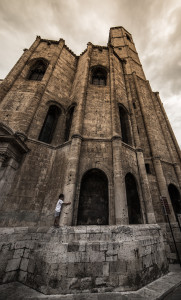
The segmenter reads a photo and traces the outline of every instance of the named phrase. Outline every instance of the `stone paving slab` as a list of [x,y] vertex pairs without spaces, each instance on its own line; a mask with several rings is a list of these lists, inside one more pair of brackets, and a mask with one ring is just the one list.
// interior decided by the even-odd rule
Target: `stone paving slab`
[[71,294],[67,295],[45,295],[26,286],[20,283],[16,282],[0,285],[0,300],[37,300],[41,299],[46,300],[159,300],[163,299],[168,300],[177,300],[181,299],[181,270],[176,272],[171,272],[164,276],[151,283],[137,291],[133,292],[119,292],[92,294],[79,294],[75,295]]
[[180,300],[181,298],[181,284],[178,288],[165,297],[163,300]]

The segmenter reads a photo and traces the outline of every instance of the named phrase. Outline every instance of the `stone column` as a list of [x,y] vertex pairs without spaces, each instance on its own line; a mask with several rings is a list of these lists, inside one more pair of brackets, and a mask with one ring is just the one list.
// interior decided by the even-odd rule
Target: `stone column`
[[[179,164],[176,161],[175,155],[174,155],[172,150],[172,146],[167,138],[164,128],[162,123],[163,123],[159,113],[157,113],[157,109],[155,103],[155,101],[153,97],[153,93],[151,89],[150,83],[148,81],[148,85],[149,87],[150,93],[155,110],[157,114],[157,119],[158,117],[159,122],[162,132],[163,138],[164,136],[165,143],[167,147],[168,151],[170,155],[170,159],[174,167],[174,169],[176,176],[178,180],[179,185],[181,188],[181,173]],[[155,93],[154,93],[158,101],[158,103],[160,107],[162,113],[166,123],[167,128],[170,133],[171,137],[173,141],[174,142],[173,138],[172,138],[172,134],[169,129],[168,126],[168,121],[167,123],[168,117],[166,120],[165,118],[165,111],[163,114],[164,109],[162,103],[161,105],[161,101],[159,97],[159,93],[157,92]],[[177,152],[177,147],[176,150]]]
[[155,215],[154,212],[152,199],[150,191],[148,179],[145,167],[145,163],[142,149],[137,148],[136,150],[137,154],[138,167],[139,169],[140,181],[142,189],[143,197],[146,210],[146,219],[149,224],[153,224],[156,223]]
[[4,170],[2,178],[0,178],[0,192],[1,190],[0,199],[0,207],[1,209],[4,204],[5,203],[1,200],[5,199],[7,194],[8,194],[12,184],[16,175],[16,171],[19,165],[19,164],[15,159],[11,157],[9,160],[7,165],[5,169]]
[[181,172],[180,165],[178,163],[174,163],[174,167],[175,171],[178,181],[180,189],[181,189]]
[[[171,136],[171,138],[175,147],[177,153],[179,158],[181,159],[180,149],[176,140],[170,124],[166,114],[160,98],[158,92],[153,93],[156,95],[160,108],[166,123],[166,125]],[[173,152],[171,146],[169,145],[163,129],[162,130],[163,134],[165,138],[165,140],[168,150],[170,154],[171,159],[174,166],[175,174],[176,174],[180,189],[181,189],[181,171],[179,163],[176,160],[173,154]]]
[[[83,122],[84,118],[85,101],[88,83],[89,72],[90,62],[92,51],[92,45],[93,44],[89,43],[87,45],[87,57],[85,66],[84,70],[85,70],[84,78],[81,87],[82,87],[82,91],[80,88],[80,96],[79,101],[77,104],[74,114],[75,114],[74,119],[75,117],[75,124],[74,128],[73,135],[82,135]],[[75,83],[76,85],[76,81],[79,81],[80,79],[78,77],[80,74],[77,72],[75,76],[73,87]],[[79,60],[77,68],[78,71],[79,67],[80,60]],[[73,88],[72,89],[73,91]]]
[[157,91],[155,94],[157,98],[162,112],[166,122],[168,128],[172,139],[176,149],[178,155],[181,162],[181,153],[180,148],[178,144],[173,131],[167,116],[164,108],[160,98],[159,95],[159,94]]
[[[146,129],[148,139],[149,143],[153,158],[153,163],[155,171],[159,189],[160,193],[161,196],[165,196],[170,202],[170,198],[169,196],[166,182],[163,171],[160,159],[157,155],[156,151],[154,146],[155,142],[152,138],[151,132],[150,131],[151,129],[146,116],[147,116],[147,113],[144,108],[144,103],[140,93],[139,85],[138,84],[136,74],[137,73],[133,72],[134,83],[135,83],[137,93],[139,102],[144,124]],[[172,215],[173,219],[174,217],[174,212]],[[172,208],[171,206],[171,209],[173,212]]]
[[145,213],[146,215],[146,221],[151,224],[156,222],[153,206],[149,185],[147,174],[145,168],[145,163],[144,158],[143,151],[140,147],[140,141],[137,126],[136,119],[132,102],[130,85],[128,76],[126,73],[125,62],[123,62],[123,67],[125,78],[125,83],[127,92],[130,114],[132,127],[135,146],[137,148],[136,150],[138,166],[139,173],[141,186],[142,190],[144,207],[142,207],[144,215]]
[[5,79],[3,81],[0,86],[0,101],[2,101],[5,96],[10,89],[13,85],[16,80],[22,71],[26,63],[29,59],[39,44],[41,39],[38,35],[35,41],[29,49],[29,50],[24,51],[23,55],[20,58],[13,68],[9,73]]
[[114,185],[114,190],[115,212],[115,220],[117,225],[120,224],[128,224],[128,212],[126,194],[125,184],[122,167],[122,161],[121,163],[122,155],[122,151],[121,130],[119,125],[118,127],[118,105],[116,102],[114,91],[115,87],[114,82],[115,81],[114,76],[114,71],[113,50],[110,46],[109,50],[110,68],[110,87],[111,105],[112,127],[112,136],[113,136],[112,140],[113,162]]
[[160,159],[160,157],[153,157],[153,162],[156,175],[159,188],[160,192],[160,195],[166,197],[168,201],[171,213],[170,220],[170,221],[175,222],[175,217],[171,202],[169,195],[167,186],[163,171]]
[[64,206],[62,211],[61,214],[60,224],[62,225],[66,225],[71,226],[72,224],[73,213],[74,205],[75,192],[76,190],[77,177],[79,162],[80,153],[81,149],[81,142],[82,140],[80,136],[73,136],[72,141],[69,153],[69,159],[67,168],[65,176],[65,183],[63,192],[65,196],[65,202],[71,202],[71,205],[65,206]]
[[124,179],[121,160],[122,156],[121,154],[122,142],[120,137],[113,137],[112,140],[113,157],[114,187],[115,207],[115,215],[116,225],[118,225],[129,224],[128,217],[128,209],[127,205],[126,192]]
[[72,141],[69,153],[69,160],[65,176],[65,181],[63,193],[64,193],[66,202],[71,202],[72,205],[64,206],[61,213],[60,224],[63,225],[71,226],[72,224],[74,204],[77,181],[77,178],[81,148],[82,138],[82,130],[83,126],[84,114],[86,99],[86,94],[88,82],[89,69],[90,65],[90,59],[92,51],[92,45],[93,44],[89,43],[87,49],[87,57],[84,70],[85,70],[84,79],[82,85],[82,91],[80,91],[80,96],[75,113],[75,123],[74,132],[72,136]]

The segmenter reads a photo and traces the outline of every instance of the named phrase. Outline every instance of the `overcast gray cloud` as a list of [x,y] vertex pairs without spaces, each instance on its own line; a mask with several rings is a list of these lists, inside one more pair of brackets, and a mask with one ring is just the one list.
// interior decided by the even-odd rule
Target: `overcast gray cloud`
[[159,92],[179,143],[181,146],[181,50],[181,0],[69,0],[0,0],[0,78],[4,78],[15,63],[22,53],[23,48],[28,48],[33,42],[36,36],[39,35],[44,38],[57,40],[63,38],[70,49],[78,55],[86,48],[87,41],[100,45],[106,45],[108,40],[109,28],[116,26],[124,26],[132,35],[138,52],[147,78],[149,80],[153,90]]

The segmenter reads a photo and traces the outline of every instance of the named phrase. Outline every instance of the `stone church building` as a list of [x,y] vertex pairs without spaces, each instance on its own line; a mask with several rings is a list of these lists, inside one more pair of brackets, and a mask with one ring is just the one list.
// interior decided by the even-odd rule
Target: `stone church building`
[[[74,240],[67,240],[69,252],[80,253],[80,240],[90,244],[89,239],[92,233],[92,250],[97,251],[101,254],[101,245],[116,240],[119,245],[121,241],[120,233],[124,235],[123,239],[137,251],[131,240],[135,238],[139,248],[144,246],[141,240],[156,240],[160,246],[156,248],[154,242],[148,245],[152,249],[148,255],[155,255],[156,262],[147,266],[147,279],[142,285],[156,278],[165,272],[167,263],[162,252],[169,247],[161,235],[159,224],[166,235],[167,224],[160,198],[166,196],[170,211],[169,219],[177,231],[179,215],[181,211],[181,153],[158,93],[152,91],[149,81],[145,77],[131,34],[122,27],[112,27],[110,31],[107,46],[94,45],[89,42],[86,49],[80,56],[76,56],[66,45],[62,38],[58,41],[42,39],[39,35],[29,49],[24,49],[24,53],[0,85],[0,227],[10,227],[35,228],[49,227],[53,225],[54,209],[60,193],[64,193],[66,202],[70,201],[72,205],[64,206],[60,220],[62,236],[66,239],[74,232]],[[110,287],[112,278],[118,271],[113,272],[114,258],[103,261],[99,258],[93,262],[102,262],[104,276],[99,274],[96,278],[81,282],[82,278],[93,278],[91,274],[82,277],[66,273],[65,278],[77,278],[79,290],[91,290],[90,286],[95,288]],[[29,259],[22,256],[17,269],[6,269],[6,275],[15,272],[21,281],[49,294],[53,289],[64,293],[71,292],[71,279],[60,289],[61,283],[55,287],[45,280],[46,292],[39,283],[36,287],[29,278],[34,274],[29,271],[29,263],[21,269],[22,259]],[[117,286],[134,286],[138,288],[140,284],[125,283],[124,278],[119,276]],[[86,262],[75,256],[72,262],[84,263],[84,272]],[[150,275],[154,264],[158,267],[154,274]],[[102,240],[97,238],[101,232],[105,234]],[[82,282],[87,283],[86,289],[82,288]],[[112,235],[107,241],[106,237],[110,231]],[[148,265],[142,261],[142,270]],[[105,283],[105,279],[96,279],[106,277],[110,279]],[[124,243],[124,254],[128,251]],[[83,235],[76,239],[78,232]],[[158,261],[161,255],[164,261]],[[140,272],[138,265],[135,269]],[[73,293],[76,288],[73,284]]]

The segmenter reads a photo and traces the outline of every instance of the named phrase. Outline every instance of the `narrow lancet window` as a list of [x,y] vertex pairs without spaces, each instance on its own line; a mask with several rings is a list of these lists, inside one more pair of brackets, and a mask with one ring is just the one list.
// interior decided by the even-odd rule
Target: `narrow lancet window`
[[122,136],[122,140],[123,142],[131,145],[131,140],[130,129],[129,125],[128,114],[126,110],[120,105],[119,106],[119,113],[121,129]]
[[57,106],[53,105],[49,107],[49,109],[47,114],[42,128],[38,139],[40,141],[50,144],[53,138],[53,136],[56,126],[58,119],[61,113],[60,109]]

